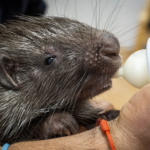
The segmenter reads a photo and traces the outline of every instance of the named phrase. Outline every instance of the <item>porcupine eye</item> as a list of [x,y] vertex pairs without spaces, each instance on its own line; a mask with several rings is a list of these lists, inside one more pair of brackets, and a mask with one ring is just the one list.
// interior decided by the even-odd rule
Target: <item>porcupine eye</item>
[[45,64],[46,65],[50,65],[53,61],[55,58],[56,57],[48,57],[47,59],[46,57]]

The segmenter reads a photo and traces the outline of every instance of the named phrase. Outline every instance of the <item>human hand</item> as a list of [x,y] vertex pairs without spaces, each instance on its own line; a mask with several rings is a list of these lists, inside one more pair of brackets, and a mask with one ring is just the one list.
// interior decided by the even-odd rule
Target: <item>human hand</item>
[[[122,144],[122,146],[121,150],[125,149],[140,150],[149,150],[150,148],[150,131],[149,133],[150,125],[150,118],[149,120],[150,112],[150,84],[144,87],[140,90],[131,98],[129,102],[125,104],[121,110],[120,115],[115,121],[110,122],[113,138],[116,142],[116,146],[120,147]],[[118,143],[117,141],[118,139]]]

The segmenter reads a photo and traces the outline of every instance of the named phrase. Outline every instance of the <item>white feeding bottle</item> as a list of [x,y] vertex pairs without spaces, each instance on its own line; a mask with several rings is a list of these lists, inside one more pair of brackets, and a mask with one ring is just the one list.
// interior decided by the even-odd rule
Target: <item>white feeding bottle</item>
[[131,55],[129,57],[126,61],[124,65],[119,69],[115,75],[115,79],[117,77],[122,77],[135,87],[140,88],[149,83],[150,83],[150,38],[149,38],[146,49],[141,50],[137,51]]

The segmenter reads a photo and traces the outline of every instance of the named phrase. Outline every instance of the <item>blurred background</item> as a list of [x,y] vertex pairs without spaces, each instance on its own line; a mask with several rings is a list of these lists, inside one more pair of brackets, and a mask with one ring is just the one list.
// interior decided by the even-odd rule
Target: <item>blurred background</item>
[[[106,29],[111,32],[117,36],[121,44],[121,49],[122,61],[124,62],[129,55],[134,52],[141,49],[145,48],[148,37],[150,37],[150,0],[91,0],[0,0],[0,23],[4,23],[8,20],[16,18],[13,16],[22,14],[26,15],[35,16],[43,15],[48,16],[55,16],[68,17],[72,19],[76,19],[81,22],[83,22],[97,28],[102,29]],[[98,101],[103,100],[111,102],[115,107],[116,109],[120,109],[132,96],[132,95],[140,89],[138,89],[132,86],[126,81],[122,78],[117,79],[113,79],[113,85],[112,89],[108,91],[103,94],[97,96],[92,99]]]

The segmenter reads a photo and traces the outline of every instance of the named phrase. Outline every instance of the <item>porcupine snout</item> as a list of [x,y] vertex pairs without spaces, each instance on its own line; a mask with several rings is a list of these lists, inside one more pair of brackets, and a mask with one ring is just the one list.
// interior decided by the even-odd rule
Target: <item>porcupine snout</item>
[[101,31],[98,36],[97,34],[87,45],[87,48],[85,54],[85,59],[84,57],[85,62],[85,66],[89,68],[87,69],[94,69],[95,71],[95,68],[100,68],[101,71],[106,73],[107,72],[113,72],[117,70],[120,67],[121,63],[121,59],[119,54],[120,50],[120,45],[118,40],[114,35],[107,31]]

